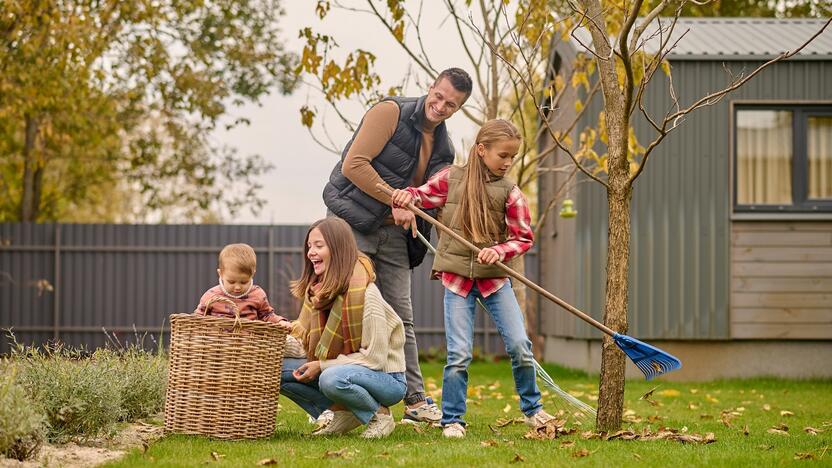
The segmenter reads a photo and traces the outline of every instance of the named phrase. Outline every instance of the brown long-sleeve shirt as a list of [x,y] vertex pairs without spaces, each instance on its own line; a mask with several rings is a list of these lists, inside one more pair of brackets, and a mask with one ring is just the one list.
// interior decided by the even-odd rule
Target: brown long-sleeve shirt
[[[392,137],[397,127],[399,116],[399,106],[393,101],[384,101],[369,109],[364,117],[363,122],[345,158],[342,168],[342,173],[346,177],[360,189],[385,204],[390,204],[390,198],[380,190],[376,188],[376,184],[380,183],[388,186],[370,163],[377,156]],[[413,178],[409,183],[413,186],[418,186],[424,183],[426,169],[433,149],[435,126],[426,121],[423,128],[419,159]]]

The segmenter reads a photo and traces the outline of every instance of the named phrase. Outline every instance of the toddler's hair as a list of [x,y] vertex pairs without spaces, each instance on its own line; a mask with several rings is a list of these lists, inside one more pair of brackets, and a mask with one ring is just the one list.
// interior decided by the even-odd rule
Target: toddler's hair
[[241,273],[248,275],[253,275],[256,269],[256,255],[252,247],[247,244],[241,243],[236,244],[229,244],[223,248],[219,255],[219,266],[220,270],[232,269]]
[[496,232],[496,227],[489,213],[488,195],[485,184],[489,179],[489,171],[482,158],[477,155],[477,145],[482,144],[487,148],[500,141],[507,140],[521,140],[522,136],[513,123],[503,119],[493,119],[484,123],[478,132],[476,139],[470,150],[467,162],[465,175],[462,181],[464,185],[464,190],[456,216],[461,216],[461,224],[464,234],[478,243],[494,241],[493,236]]

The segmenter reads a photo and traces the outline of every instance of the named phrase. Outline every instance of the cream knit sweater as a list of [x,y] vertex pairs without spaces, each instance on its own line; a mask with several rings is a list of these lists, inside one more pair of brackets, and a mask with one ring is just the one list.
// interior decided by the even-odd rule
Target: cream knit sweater
[[361,347],[358,352],[346,355],[342,354],[335,359],[321,360],[321,370],[335,366],[349,364],[361,365],[370,369],[382,371],[388,373],[405,371],[404,347],[405,337],[402,321],[390,305],[386,303],[375,283],[368,285],[365,294]]

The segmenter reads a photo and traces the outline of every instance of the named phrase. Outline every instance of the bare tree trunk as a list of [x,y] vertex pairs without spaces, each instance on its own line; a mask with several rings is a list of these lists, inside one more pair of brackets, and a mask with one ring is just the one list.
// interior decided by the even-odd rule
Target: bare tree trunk
[[[630,234],[630,206],[632,186],[628,184],[620,191],[608,190],[609,227],[608,231],[607,276],[604,314],[603,323],[619,333],[627,333],[628,275]],[[605,335],[603,340],[598,407],[596,426],[599,431],[613,431],[620,428],[623,411],[626,357],[610,337]]]
[[23,183],[23,192],[21,197],[20,214],[20,221],[34,221],[38,214],[40,191],[40,184],[38,179],[42,179],[42,172],[40,177],[36,174],[39,172],[35,145],[38,128],[38,124],[35,118],[30,115],[25,115],[25,129],[23,153],[24,166]]

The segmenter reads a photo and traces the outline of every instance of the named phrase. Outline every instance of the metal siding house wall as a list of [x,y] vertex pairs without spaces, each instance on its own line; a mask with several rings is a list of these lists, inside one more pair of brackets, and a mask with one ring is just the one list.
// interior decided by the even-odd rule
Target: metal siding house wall
[[[168,314],[193,312],[203,292],[217,283],[217,255],[225,244],[240,242],[249,243],[255,250],[259,261],[254,282],[264,288],[277,312],[290,318],[296,318],[300,305],[289,293],[289,282],[300,275],[306,226],[152,225],[22,224],[0,224],[0,330],[11,328],[20,343],[41,343],[57,338],[68,344],[93,349],[105,344],[104,328],[120,340],[134,342],[136,334],[158,335],[167,325]],[[413,302],[418,343],[422,351],[445,348],[443,317],[443,289],[440,282],[429,279],[433,258],[429,253],[421,266],[414,270],[412,278]],[[503,346],[491,319],[480,313],[475,326],[475,345],[485,353],[503,353]],[[526,273],[536,281],[536,252],[527,252]],[[5,330],[0,339],[0,354],[9,351]],[[147,338],[144,345],[153,346],[152,340]]]
[[[710,342],[713,353],[734,338],[832,338],[832,305],[820,303],[829,291],[817,291],[832,281],[832,262],[804,269],[806,275],[827,275],[826,279],[808,278],[816,298],[797,302],[814,308],[795,318],[781,303],[777,311],[748,306],[735,315],[730,302],[746,296],[737,290],[749,282],[737,275],[737,262],[756,258],[752,252],[732,261],[732,238],[736,244],[737,230],[761,230],[759,223],[732,221],[733,112],[735,103],[768,101],[832,103],[832,31],[826,31],[813,52],[823,54],[774,64],[721,102],[690,115],[655,151],[633,189],[629,302],[629,335],[655,342],[665,340],[670,350],[700,349],[684,362],[708,355],[700,350]],[[540,236],[541,276],[542,285],[596,318],[602,318],[605,284],[607,221],[606,193],[600,185],[579,174],[571,194],[579,215],[571,220],[553,217]],[[726,85],[729,79],[722,63],[735,75],[752,70],[766,59],[740,60],[713,50],[709,56],[698,49],[714,43],[722,44],[737,32],[731,21],[708,20],[706,34],[686,36],[680,44],[681,52],[670,56],[674,87],[683,106]],[[553,305],[542,303],[543,332],[548,335],[546,359],[597,372],[600,357],[599,332]],[[644,103],[653,116],[661,117],[672,105],[665,74],[657,73],[646,92]],[[766,231],[800,231],[803,225],[815,233],[832,233],[832,214],[815,223],[779,223],[776,212]],[[599,93],[571,136],[577,142],[579,129],[593,127],[603,101]],[[540,204],[563,182],[564,176],[545,172],[541,175]],[[574,105],[568,100],[559,104],[563,114],[554,114],[549,122],[562,129],[574,118]],[[655,132],[636,110],[634,128],[642,146],[650,142]],[[554,48],[568,76],[568,64],[576,49],[565,42]],[[832,358],[832,341],[803,343],[826,358]],[[791,334],[769,324],[762,326],[746,322],[760,319],[772,321],[786,317]],[[696,374],[697,363],[686,362],[680,377],[694,378],[710,376]],[[722,369],[712,376],[744,375],[745,370]],[[560,152],[550,166],[572,164],[566,155]],[[826,361],[817,372],[832,376],[832,364]],[[682,21],[678,28],[697,28],[697,21]],[[763,27],[781,26],[785,22],[765,20]],[[775,367],[753,369],[756,374],[772,373]],[[539,147],[548,148],[553,142],[541,139]],[[802,26],[815,31],[820,22]],[[784,293],[774,299],[788,300],[791,296]],[[756,23],[746,20],[746,33]],[[817,323],[799,324],[799,320],[811,320]],[[803,279],[799,270],[793,283]],[[682,45],[692,36],[693,44]],[[756,353],[748,347],[743,352]],[[787,348],[800,344],[786,343]]]

